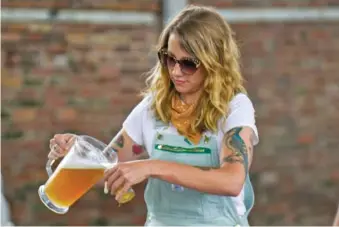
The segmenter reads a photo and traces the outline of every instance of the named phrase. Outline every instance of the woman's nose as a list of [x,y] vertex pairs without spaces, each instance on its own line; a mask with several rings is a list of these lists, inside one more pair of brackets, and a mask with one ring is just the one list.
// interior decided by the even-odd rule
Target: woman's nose
[[180,66],[178,62],[174,65],[174,66],[172,70],[172,74],[176,76],[181,76],[182,74]]

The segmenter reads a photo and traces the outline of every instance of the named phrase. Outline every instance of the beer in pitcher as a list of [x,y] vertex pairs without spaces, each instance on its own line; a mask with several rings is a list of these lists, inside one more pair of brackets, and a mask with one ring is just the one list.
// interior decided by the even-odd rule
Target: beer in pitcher
[[76,136],[75,141],[71,148],[53,173],[51,167],[53,163],[52,159],[48,161],[46,168],[49,178],[45,185],[40,186],[39,191],[39,195],[41,200],[48,208],[56,213],[62,214],[66,213],[71,205],[73,204],[91,188],[96,183],[103,177],[106,168],[114,166],[118,161],[117,155],[113,149],[106,149],[107,145],[99,141],[92,137],[86,136]]

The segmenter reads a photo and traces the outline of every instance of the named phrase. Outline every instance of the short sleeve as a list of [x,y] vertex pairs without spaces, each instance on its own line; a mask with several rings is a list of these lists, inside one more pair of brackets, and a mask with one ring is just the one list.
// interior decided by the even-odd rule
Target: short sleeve
[[150,98],[151,97],[147,96],[135,107],[134,108],[123,123],[123,127],[126,132],[131,138],[134,142],[140,145],[144,145],[143,136],[143,122],[146,112],[150,106]]
[[259,141],[258,131],[256,126],[255,117],[255,111],[252,103],[250,99],[246,95],[241,93],[237,95],[231,100],[229,108],[230,112],[226,120],[226,123],[223,128],[225,133],[226,132],[236,127],[246,126],[252,128],[254,133],[253,141],[253,145],[257,145]]

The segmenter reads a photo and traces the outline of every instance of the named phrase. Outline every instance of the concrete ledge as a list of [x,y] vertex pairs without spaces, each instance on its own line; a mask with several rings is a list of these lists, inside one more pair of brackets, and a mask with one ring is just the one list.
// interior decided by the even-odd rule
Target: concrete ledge
[[[268,22],[272,23],[277,22],[294,22],[303,21],[307,22],[318,21],[337,21],[339,24],[339,7],[333,7],[331,8],[282,8],[260,9],[220,9],[219,11],[226,20],[232,23],[239,23],[244,22],[249,23],[264,22]],[[157,17],[156,14],[148,12],[113,11],[105,10],[71,10],[61,9],[55,18],[55,21],[66,22],[92,23],[119,24],[143,24],[152,25],[156,24]],[[3,22],[44,21],[51,19],[49,10],[45,9],[33,9],[11,8],[1,8],[1,19]],[[167,11],[164,20],[166,21],[173,16],[172,13],[177,11],[180,9],[177,8]]]
[[304,21],[308,22],[315,21],[337,21],[339,24],[339,7],[332,7],[330,8],[288,8],[254,9],[220,9],[219,11],[227,21],[232,22],[244,22],[248,23],[265,22],[293,22]]
[[[60,10],[55,18],[55,21],[66,22],[93,23],[101,24],[99,23],[112,24],[144,24],[151,25],[155,24],[156,20],[156,15],[152,13],[146,12],[124,12],[120,11],[96,10],[92,10],[88,11],[84,10]],[[45,21],[51,19],[50,15],[49,10],[43,9],[30,9],[8,8],[1,8],[1,20],[4,22],[11,22],[34,21]]]

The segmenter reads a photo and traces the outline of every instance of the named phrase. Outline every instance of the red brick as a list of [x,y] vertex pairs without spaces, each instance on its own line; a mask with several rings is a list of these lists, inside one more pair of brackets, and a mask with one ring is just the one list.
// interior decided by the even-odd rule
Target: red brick
[[56,110],[57,119],[61,121],[71,121],[76,119],[77,115],[77,113],[75,109],[71,108],[60,108]]
[[333,181],[339,182],[339,170],[334,170],[333,172],[332,170],[331,176],[330,176]]
[[311,135],[310,135],[304,134],[306,135],[302,135],[297,138],[298,143],[305,144],[312,144],[314,141],[314,137]]
[[37,114],[37,109],[35,108],[19,108],[21,109],[16,109],[12,111],[12,117],[13,121],[17,123],[24,122],[28,122],[33,121],[38,117]]
[[11,75],[6,75],[2,74],[1,83],[2,86],[7,87],[13,89],[13,88],[16,89],[21,88],[22,84],[22,78],[17,76]]

